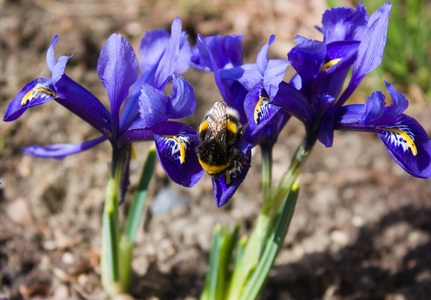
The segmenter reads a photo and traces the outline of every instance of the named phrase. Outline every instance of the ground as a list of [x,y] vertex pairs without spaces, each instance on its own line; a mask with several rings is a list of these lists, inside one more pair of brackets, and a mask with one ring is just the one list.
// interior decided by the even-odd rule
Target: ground
[[[301,176],[301,192],[288,235],[261,298],[267,300],[306,299],[428,299],[431,291],[431,188],[429,180],[417,179],[407,174],[392,160],[378,137],[372,134],[342,132],[336,134],[333,148],[317,145]],[[50,103],[26,112],[18,121],[0,124],[0,298],[17,299],[105,299],[99,280],[100,230],[107,166],[110,156],[109,144],[103,144],[91,150],[62,160],[38,159],[23,155],[21,148],[32,144],[76,143],[95,137],[97,133],[89,126],[56,103]],[[272,32],[278,37],[270,49],[270,58],[284,58],[294,44],[292,40],[296,34],[319,39],[319,32],[312,26],[320,24],[321,15],[326,8],[325,1],[309,0],[238,1],[214,0],[201,5],[199,1],[108,1],[0,0],[0,111],[3,115],[9,102],[26,83],[35,78],[49,76],[45,61],[45,52],[55,34],[59,35],[56,55],[73,55],[65,71],[107,104],[107,98],[96,72],[98,53],[111,32],[120,32],[137,49],[142,36],[148,29],[168,29],[175,16],[180,16],[192,44],[197,35],[245,33],[244,43],[246,61],[251,63]],[[255,152],[250,173],[230,203],[221,209],[217,208],[213,199],[210,178],[206,175],[192,190],[180,187],[169,181],[159,165],[151,182],[148,204],[151,209],[139,234],[133,263],[135,282],[132,294],[135,299],[198,299],[206,273],[213,226],[217,223],[232,225],[242,219],[242,234],[249,234],[260,206],[260,152]],[[184,75],[194,85],[197,101],[196,113],[184,121],[196,127],[213,102],[221,99],[210,75],[191,70]],[[279,180],[303,134],[302,124],[293,120],[282,133],[274,151],[274,179]],[[431,109],[413,87],[406,91],[411,103],[408,113],[421,122],[427,131],[431,132]],[[138,157],[131,165],[131,192],[135,188],[149,143],[136,144]],[[156,199],[160,199],[161,191],[179,204],[168,212],[157,213]],[[365,89],[354,95],[355,101],[363,102],[374,85],[373,77],[363,83]],[[130,202],[130,192],[121,208],[122,217]]]

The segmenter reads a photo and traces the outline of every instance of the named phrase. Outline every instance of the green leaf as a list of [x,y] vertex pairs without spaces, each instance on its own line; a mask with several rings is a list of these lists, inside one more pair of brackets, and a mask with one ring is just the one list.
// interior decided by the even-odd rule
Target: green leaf
[[263,286],[266,281],[269,272],[274,262],[276,257],[282,246],[284,240],[289,228],[292,217],[294,212],[299,191],[299,184],[297,180],[287,197],[285,204],[281,213],[280,214],[278,223],[276,229],[272,234],[268,242],[264,253],[255,270],[249,279],[241,296],[240,300],[249,300],[256,299]]

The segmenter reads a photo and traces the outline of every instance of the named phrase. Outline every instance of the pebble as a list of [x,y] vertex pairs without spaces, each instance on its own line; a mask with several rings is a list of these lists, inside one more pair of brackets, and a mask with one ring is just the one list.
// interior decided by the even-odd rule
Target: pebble
[[167,187],[160,190],[157,194],[154,200],[151,205],[150,210],[153,216],[169,212],[177,205],[187,208],[188,204],[186,200],[175,192],[171,187]]

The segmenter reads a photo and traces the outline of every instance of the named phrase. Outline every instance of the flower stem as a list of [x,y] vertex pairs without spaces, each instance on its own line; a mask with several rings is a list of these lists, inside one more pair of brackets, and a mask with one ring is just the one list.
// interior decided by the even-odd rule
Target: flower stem
[[287,194],[288,194],[306,162],[317,140],[315,136],[306,135],[304,139],[297,149],[293,157],[289,168],[283,176],[280,182],[274,195],[274,203],[276,208],[280,207],[282,201],[286,198]]
[[261,149],[262,151],[262,181],[263,201],[261,213],[265,215],[270,211],[271,205],[271,199],[272,177],[272,145],[270,146],[267,145],[265,146],[262,145]]
[[124,179],[124,175],[128,166],[130,155],[130,147],[126,147],[121,149],[114,148],[111,166],[108,177],[105,202],[102,220],[102,240],[101,263],[101,269],[102,285],[106,293],[112,298],[116,295],[124,291],[124,287],[121,280],[119,269],[121,263],[119,255],[119,239],[120,235],[119,226],[119,217],[118,206],[122,196],[122,184]]
[[272,185],[272,146],[262,146],[262,182],[263,200],[261,212],[254,229],[245,247],[241,261],[238,262],[234,270],[227,294],[230,300],[239,299],[247,280],[257,265],[264,249],[265,242],[269,231],[268,228],[272,227],[272,219],[270,215],[267,214],[271,211],[272,191],[271,192]]
[[262,177],[263,199],[262,208],[254,229],[243,251],[242,257],[241,261],[236,264],[233,272],[226,299],[232,300],[245,299],[254,299],[258,294],[264,284],[269,272],[282,245],[292,218],[299,190],[297,178],[309,155],[316,141],[315,135],[311,136],[307,135],[299,146],[292,160],[289,168],[284,175],[276,190],[272,190],[272,180],[271,176],[272,162],[272,147],[262,147]]
[[123,234],[121,238],[119,252],[120,250],[120,257],[121,263],[119,271],[120,271],[121,278],[125,291],[129,291],[131,286],[132,265],[131,267],[133,256],[133,250],[135,245],[137,232],[142,223],[145,209],[145,205],[149,183],[151,179],[154,168],[156,156],[156,151],[154,145],[148,153],[146,162],[142,171],[140,180],[137,189],[134,194],[131,205],[129,209]]
[[119,250],[118,246],[119,236],[118,206],[120,191],[120,186],[121,178],[117,178],[120,176],[110,174],[107,185],[106,192],[106,199],[103,213],[102,236],[101,270],[102,282],[105,291],[111,298],[123,291],[123,288],[120,280],[119,271]]

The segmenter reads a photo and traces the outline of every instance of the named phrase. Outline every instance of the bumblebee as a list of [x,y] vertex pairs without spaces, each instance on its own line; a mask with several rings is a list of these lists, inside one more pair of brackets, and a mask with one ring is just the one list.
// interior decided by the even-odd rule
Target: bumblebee
[[238,112],[234,109],[229,107],[223,102],[216,102],[210,110],[206,114],[202,122],[199,127],[198,131],[202,142],[197,149],[199,161],[204,170],[209,173],[212,177],[217,177],[221,175],[226,175],[226,184],[230,184],[230,174],[235,171],[237,161],[238,162],[246,164],[241,151],[236,145],[243,135],[244,127],[241,127]]

